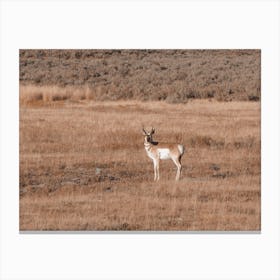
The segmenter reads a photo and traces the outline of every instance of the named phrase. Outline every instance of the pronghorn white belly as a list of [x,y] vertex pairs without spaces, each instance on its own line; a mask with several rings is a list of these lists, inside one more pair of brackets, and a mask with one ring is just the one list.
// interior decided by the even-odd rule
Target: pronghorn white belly
[[159,158],[162,159],[168,159],[172,158],[170,156],[170,150],[167,148],[161,148],[159,149],[158,150]]

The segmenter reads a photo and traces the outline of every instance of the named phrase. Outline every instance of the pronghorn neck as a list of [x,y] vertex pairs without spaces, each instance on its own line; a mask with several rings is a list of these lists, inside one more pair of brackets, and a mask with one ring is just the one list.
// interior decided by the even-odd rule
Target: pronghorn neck
[[151,148],[152,145],[151,142],[148,141],[148,136],[145,136],[144,145],[146,151],[149,152]]
[[151,150],[152,146],[154,146],[158,144],[158,142],[153,141],[152,138],[148,140],[148,136],[145,136],[144,145],[146,151],[149,152]]

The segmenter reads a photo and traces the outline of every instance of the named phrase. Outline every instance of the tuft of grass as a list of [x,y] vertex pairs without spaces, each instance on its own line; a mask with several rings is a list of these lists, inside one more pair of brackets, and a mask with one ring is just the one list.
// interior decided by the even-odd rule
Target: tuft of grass
[[24,85],[20,85],[20,103],[23,105],[31,105],[37,102],[42,103],[49,103],[57,101],[69,100],[73,101],[90,100],[95,100],[95,92],[87,86],[74,87],[66,86],[68,87],[50,86],[46,86]]

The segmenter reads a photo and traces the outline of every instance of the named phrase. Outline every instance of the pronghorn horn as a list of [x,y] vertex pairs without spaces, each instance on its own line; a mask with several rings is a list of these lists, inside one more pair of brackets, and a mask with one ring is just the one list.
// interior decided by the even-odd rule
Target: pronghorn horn
[[144,125],[143,128],[142,128],[144,133],[145,133],[146,136],[147,134],[147,133],[144,128]]

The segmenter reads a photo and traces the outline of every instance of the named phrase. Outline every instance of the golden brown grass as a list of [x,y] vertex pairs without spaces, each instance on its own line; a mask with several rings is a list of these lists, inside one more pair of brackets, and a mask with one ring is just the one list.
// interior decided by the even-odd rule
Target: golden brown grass
[[39,104],[51,102],[55,101],[68,100],[75,101],[86,100],[84,99],[90,100],[94,99],[94,91],[87,86],[86,85],[77,87],[69,87],[71,86],[64,87],[60,87],[55,85],[51,86],[46,86],[24,85],[20,85],[20,105],[31,105],[35,103]]
[[[20,230],[27,230],[261,230],[260,213],[260,102],[235,102],[225,103],[205,100],[173,105],[162,102],[139,102],[135,101],[97,102],[90,100],[61,100],[56,102],[46,101],[42,98],[37,102],[22,102],[20,110]],[[170,161],[160,161],[161,180],[154,184],[152,163],[144,151],[142,129],[143,123],[147,128],[153,125],[156,129],[155,140],[160,141],[182,142],[187,149],[182,159],[183,167],[182,178],[178,183],[174,181],[176,170],[175,165]],[[50,94],[42,92],[43,97]]]

